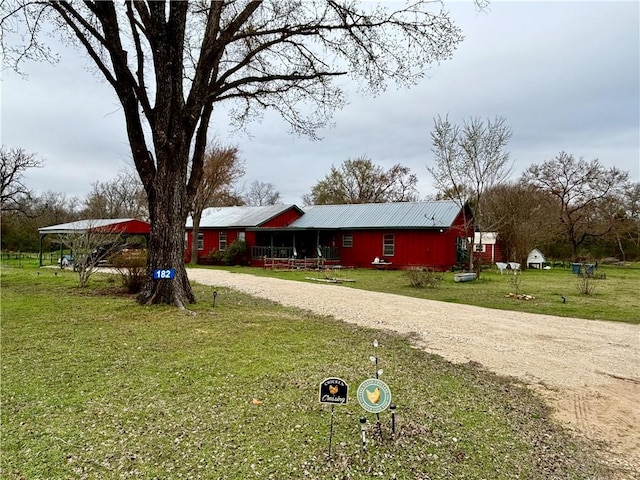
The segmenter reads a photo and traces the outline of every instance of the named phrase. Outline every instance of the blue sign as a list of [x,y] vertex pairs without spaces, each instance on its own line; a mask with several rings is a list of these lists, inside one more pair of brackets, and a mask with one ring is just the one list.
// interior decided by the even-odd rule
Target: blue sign
[[155,269],[154,271],[153,278],[156,279],[173,279],[175,276],[175,270],[173,269]]

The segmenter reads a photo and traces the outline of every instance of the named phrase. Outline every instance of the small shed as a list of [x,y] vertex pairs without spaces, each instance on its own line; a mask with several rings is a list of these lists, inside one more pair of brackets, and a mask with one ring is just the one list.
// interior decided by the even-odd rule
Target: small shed
[[546,263],[546,259],[542,252],[539,249],[535,248],[528,254],[527,260],[527,264],[528,268],[543,269]]
[[492,264],[496,262],[502,262],[505,260],[503,254],[501,242],[499,241],[497,232],[475,232],[473,241],[474,247],[474,258],[480,259],[485,263]]

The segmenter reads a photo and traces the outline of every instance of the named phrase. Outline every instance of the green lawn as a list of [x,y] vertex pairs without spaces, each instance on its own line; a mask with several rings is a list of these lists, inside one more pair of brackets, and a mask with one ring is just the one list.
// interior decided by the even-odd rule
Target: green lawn
[[[87,289],[77,289],[74,272],[45,269],[2,267],[1,445],[0,478],[12,479],[60,479],[183,478],[226,479],[269,478],[364,479],[373,478],[430,479],[572,479],[607,478],[593,447],[571,436],[552,422],[543,401],[518,382],[493,375],[474,365],[453,365],[417,349],[406,338],[349,325],[220,288],[215,311],[210,302],[211,288],[194,286],[199,302],[193,308],[194,315],[168,307],[143,307],[119,293],[115,277],[96,275]],[[380,414],[382,437],[376,425],[376,416],[365,413],[354,398],[359,383],[375,374],[369,356],[376,353],[397,407],[397,433],[392,435],[388,411]],[[335,407],[332,458],[327,459],[331,408],[318,402],[318,388],[324,377],[341,376],[350,386],[349,404]],[[368,450],[361,450],[359,418],[367,417]],[[372,340],[378,339],[381,347],[374,349]],[[393,278],[397,272],[378,272]]]
[[[353,281],[342,283],[344,287],[384,292],[455,303],[461,303],[491,308],[591,319],[640,323],[640,263],[623,266],[600,266],[597,271],[603,278],[590,280],[594,291],[589,295],[580,294],[582,280],[568,269],[558,268],[550,270],[527,270],[515,277],[511,274],[501,274],[495,270],[484,271],[478,281],[465,283],[454,283],[453,273],[444,273],[442,281],[437,288],[421,288],[411,287],[403,271],[384,271],[368,269],[347,269],[338,273],[291,271],[275,271],[258,268],[237,267],[225,268],[235,272],[248,273],[301,281],[311,281],[305,277],[322,278],[326,275]],[[522,293],[534,296],[535,300],[521,300],[505,297],[510,293]],[[517,292],[514,277],[519,283]],[[564,295],[566,302],[561,299]]]

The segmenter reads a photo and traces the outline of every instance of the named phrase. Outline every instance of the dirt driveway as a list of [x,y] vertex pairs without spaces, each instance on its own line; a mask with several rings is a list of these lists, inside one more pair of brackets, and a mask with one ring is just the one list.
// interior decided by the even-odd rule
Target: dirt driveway
[[363,326],[417,334],[423,349],[457,363],[475,361],[496,373],[519,378],[541,393],[555,406],[557,419],[580,431],[590,439],[605,440],[607,444],[605,453],[625,472],[620,478],[640,478],[640,325],[595,321],[495,310],[358,290],[338,285],[305,283],[204,269],[192,269],[188,271],[189,279],[202,284],[228,287],[289,306],[301,308]]

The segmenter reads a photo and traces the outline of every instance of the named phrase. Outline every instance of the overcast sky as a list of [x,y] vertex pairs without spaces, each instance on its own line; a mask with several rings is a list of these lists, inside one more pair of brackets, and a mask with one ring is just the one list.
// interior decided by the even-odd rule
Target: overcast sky
[[[473,117],[486,118],[504,117],[514,133],[508,146],[514,165],[514,180],[528,167],[554,158],[561,151],[628,171],[632,180],[640,182],[640,2],[493,2],[487,11],[478,13],[470,1],[447,4],[465,37],[451,60],[431,68],[418,86],[400,91],[393,84],[377,98],[362,97],[353,89],[349,95],[349,105],[334,114],[335,125],[319,132],[323,140],[315,141],[291,135],[288,126],[275,115],[266,115],[260,123],[249,124],[248,133],[232,131],[224,115],[217,115],[209,137],[239,147],[247,172],[241,183],[248,187],[253,181],[272,182],[281,193],[283,202],[302,204],[301,197],[334,166],[346,160],[366,156],[386,169],[397,163],[408,166],[419,177],[418,188],[422,199],[435,193],[426,167],[433,161],[430,138],[434,117],[447,115],[456,124]],[[84,198],[95,181],[110,181],[131,162],[121,109],[109,85],[87,69],[89,61],[78,52],[60,49],[61,63],[26,64],[27,80],[7,70],[2,74],[2,145],[35,153],[45,162],[45,167],[28,171],[26,185],[37,193],[51,191]]]

